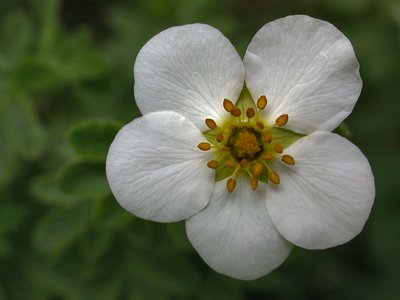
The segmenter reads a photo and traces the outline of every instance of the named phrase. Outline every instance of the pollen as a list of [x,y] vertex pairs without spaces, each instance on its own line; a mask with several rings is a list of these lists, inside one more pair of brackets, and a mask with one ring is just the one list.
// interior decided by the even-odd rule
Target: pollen
[[215,160],[212,160],[208,162],[207,165],[209,168],[213,169],[217,169],[219,166],[219,161]]
[[277,126],[283,126],[287,124],[288,122],[288,114],[283,114],[281,115],[277,118],[275,123],[276,123]]
[[281,160],[287,164],[291,165],[295,165],[295,161],[293,157],[289,155],[283,155]]
[[234,108],[229,112],[234,116],[237,117],[241,116],[241,112],[242,113],[240,109],[236,107]]
[[232,101],[228,99],[224,99],[223,104],[224,109],[228,112],[232,112],[230,111],[235,108],[235,106]]
[[206,151],[211,149],[211,144],[206,142],[202,142],[198,144],[198,148],[203,151]]
[[229,168],[234,168],[235,166],[235,162],[233,161],[235,160],[229,159],[225,162],[225,165]]
[[265,108],[267,105],[267,101],[268,103],[266,96],[264,95],[260,97],[259,98],[257,101],[257,108],[260,110],[266,109]]
[[251,179],[251,186],[253,191],[255,191],[257,189],[258,185],[258,180],[257,178],[253,176]]
[[236,186],[236,180],[234,178],[230,178],[229,180],[228,178],[227,185],[227,189],[230,194],[235,188]]
[[276,153],[281,153],[283,152],[283,148],[282,144],[275,144],[274,149]]
[[272,171],[268,173],[268,177],[271,182],[276,185],[278,185],[280,182],[280,178],[278,174],[279,173],[277,173],[273,171]]
[[255,115],[255,110],[252,108],[248,108],[246,111],[246,115],[249,119],[254,117]]
[[271,143],[272,139],[272,134],[270,133],[266,133],[264,136],[264,143],[267,144]]
[[264,165],[260,163],[256,163],[253,167],[253,176],[256,177],[260,176],[264,170]]
[[217,142],[220,143],[224,140],[224,136],[221,132],[221,134],[218,134],[216,138]]
[[272,160],[273,158],[272,154],[267,152],[268,153],[264,153],[262,157],[264,160]]
[[217,126],[216,122],[212,119],[205,119],[205,122],[207,126],[211,129],[213,129],[217,128]]

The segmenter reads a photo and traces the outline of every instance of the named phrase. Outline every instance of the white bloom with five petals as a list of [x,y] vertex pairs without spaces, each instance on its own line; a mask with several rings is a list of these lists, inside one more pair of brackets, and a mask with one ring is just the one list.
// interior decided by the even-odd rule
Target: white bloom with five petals
[[[208,265],[218,272],[237,278],[249,280],[263,276],[279,266],[286,258],[294,245],[309,249],[321,249],[342,244],[356,236],[362,229],[370,213],[375,194],[373,176],[368,161],[357,147],[344,138],[331,132],[351,113],[362,87],[358,63],[349,40],[330,23],[304,16],[289,16],[266,24],[253,38],[242,61],[230,42],[215,28],[201,24],[172,27],[153,37],[139,52],[134,68],[135,84],[134,89],[136,102],[143,116],[122,127],[111,146],[107,158],[106,171],[111,190],[121,206],[141,218],[162,222],[186,221],[187,234],[193,246]],[[260,99],[249,104],[248,99]]]

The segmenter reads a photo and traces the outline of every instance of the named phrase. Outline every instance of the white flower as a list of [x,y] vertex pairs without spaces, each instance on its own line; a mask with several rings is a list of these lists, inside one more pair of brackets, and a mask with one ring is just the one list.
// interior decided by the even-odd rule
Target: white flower
[[342,137],[331,132],[350,114],[360,94],[362,83],[359,73],[359,65],[349,40],[330,23],[304,16],[289,16],[266,24],[253,38],[242,61],[230,42],[215,28],[201,24],[172,27],[156,35],[139,51],[134,68],[135,83],[134,90],[137,104],[144,116],[133,121],[122,128],[111,145],[107,159],[107,176],[113,194],[124,208],[141,218],[162,222],[186,220],[186,228],[189,239],[204,261],[216,271],[236,278],[249,280],[263,276],[281,264],[289,254],[294,245],[309,249],[321,249],[346,243],[361,231],[369,215],[374,199],[374,180],[369,163],[357,147]]

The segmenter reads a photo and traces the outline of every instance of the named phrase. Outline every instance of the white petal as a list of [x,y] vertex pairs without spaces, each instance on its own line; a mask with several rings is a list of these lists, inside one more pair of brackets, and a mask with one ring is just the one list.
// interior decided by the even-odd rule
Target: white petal
[[256,99],[261,95],[266,95],[269,101],[267,112],[273,122],[281,114],[289,114],[289,122],[286,127],[300,133],[309,133],[320,130],[330,131],[336,128],[351,112],[361,92],[362,82],[359,73],[359,65],[350,41],[335,27],[330,23],[302,15],[282,18],[267,24],[258,31],[248,47],[244,60],[246,71],[246,83],[252,95]]
[[244,66],[237,52],[227,38],[220,32],[211,26],[200,24],[194,24],[169,28],[153,37],[141,50],[137,57],[134,68],[135,84],[134,90],[137,104],[143,114],[161,110],[171,110],[179,113],[186,117],[202,130],[206,129],[204,122],[205,118],[212,118],[219,120],[224,111],[222,105],[224,97],[233,100],[238,98],[243,86],[244,78]]
[[288,240],[298,246],[309,249],[321,249],[345,243],[356,236],[362,229],[370,213],[375,194],[374,180],[369,163],[359,149],[352,143],[336,134],[325,132],[316,132],[306,137],[302,138],[287,148],[285,152],[293,156],[297,163],[293,166],[277,165],[275,169],[280,176],[281,182],[278,186],[269,186],[267,194],[267,206],[269,214],[277,230]]
[[276,230],[270,220],[265,205],[265,187],[261,186],[253,193],[248,180],[239,178],[236,189],[231,193],[227,193],[225,181],[216,182],[216,189],[208,206],[203,210],[186,221],[186,230],[190,241],[206,263],[216,271],[238,279],[249,280],[255,279],[265,275],[280,265],[286,258],[292,249],[292,245],[282,238]]
[[137,216],[146,219],[163,222],[178,221],[189,217],[201,210],[208,202],[214,187],[214,173],[206,165],[208,155],[197,148],[198,143],[206,140],[196,127],[184,117],[174,112],[156,112],[144,116],[135,120],[123,127],[117,135],[111,146],[108,154],[106,168],[108,181],[115,197],[123,207]]

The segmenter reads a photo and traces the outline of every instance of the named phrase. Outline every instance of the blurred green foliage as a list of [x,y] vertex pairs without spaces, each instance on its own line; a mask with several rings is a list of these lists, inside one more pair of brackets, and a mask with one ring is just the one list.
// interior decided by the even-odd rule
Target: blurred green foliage
[[[400,3],[396,0],[308,0],[294,1],[198,0],[115,0],[1,0],[0,5],[0,299],[397,299],[400,294],[400,198],[399,129]],[[183,223],[159,224],[137,219],[118,206],[109,191],[104,172],[104,163],[108,147],[119,128],[140,114],[134,103],[132,88],[132,67],[137,53],[147,40],[160,31],[174,25],[197,22],[207,23],[220,29],[233,43],[242,55],[255,32],[268,21],[290,14],[306,14],[332,22],[351,39],[360,62],[364,88],[354,112],[339,130],[341,134],[351,138],[369,158],[376,177],[377,197],[371,216],[363,232],[347,245],[322,251],[308,251],[296,248],[284,264],[268,276],[252,282],[238,281],[216,273],[205,265],[187,241]]]

